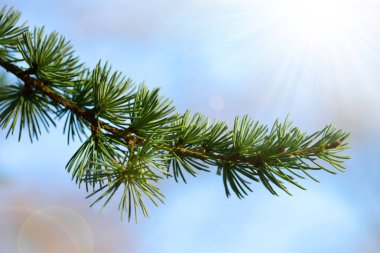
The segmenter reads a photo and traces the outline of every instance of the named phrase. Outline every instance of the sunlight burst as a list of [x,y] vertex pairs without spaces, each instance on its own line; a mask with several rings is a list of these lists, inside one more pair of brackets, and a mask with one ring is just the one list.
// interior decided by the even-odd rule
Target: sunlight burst
[[[335,110],[341,114],[349,108],[355,108],[360,114],[377,107],[380,90],[379,82],[380,76],[378,69],[380,61],[379,53],[380,24],[379,20],[380,0],[270,0],[266,1],[237,0],[242,2],[242,6],[238,11],[232,10],[230,14],[223,16],[223,20],[228,20],[230,27],[229,33],[226,40],[217,47],[212,47],[212,60],[222,67],[217,68],[219,76],[225,74],[223,80],[230,78],[232,82],[238,80],[237,85],[241,85],[243,89],[250,89],[245,98],[238,100],[247,103],[252,103],[251,93],[260,94],[255,100],[256,105],[272,111],[302,111],[305,107],[305,113],[309,115],[310,109],[322,112],[331,112]],[[234,73],[237,78],[231,79],[228,73]],[[230,66],[239,66],[232,71]],[[223,59],[220,52],[226,52]],[[245,76],[243,80],[237,76]],[[221,61],[215,61],[219,56]],[[224,60],[229,59],[229,64]]]
[[327,0],[293,0],[283,5],[283,9],[281,11],[283,15],[283,27],[285,27],[285,32],[289,33],[290,36],[316,44],[328,46],[328,44],[334,43],[338,43],[343,40],[348,39],[348,37],[352,36],[356,28],[358,21],[358,14],[357,4],[353,1]]

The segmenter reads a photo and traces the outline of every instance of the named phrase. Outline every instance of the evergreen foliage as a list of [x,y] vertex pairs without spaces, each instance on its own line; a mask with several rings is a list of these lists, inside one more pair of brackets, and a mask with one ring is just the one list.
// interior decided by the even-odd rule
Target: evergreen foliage
[[95,197],[94,204],[101,201],[105,207],[118,190],[122,192],[119,207],[122,214],[126,213],[129,219],[140,211],[147,216],[144,200],[150,200],[157,205],[164,197],[157,185],[160,180],[168,178],[186,182],[188,176],[196,176],[199,172],[215,170],[223,182],[226,195],[234,194],[241,199],[253,189],[253,182],[260,182],[273,194],[277,195],[278,188],[290,194],[284,183],[289,183],[304,189],[296,180],[308,177],[317,181],[309,172],[315,170],[322,170],[335,174],[334,169],[344,171],[343,162],[348,157],[337,154],[348,147],[345,141],[349,134],[330,125],[310,135],[303,132],[288,121],[282,122],[277,121],[270,127],[263,125],[247,116],[237,117],[231,129],[223,122],[212,122],[202,114],[191,114],[189,110],[183,114],[176,113],[171,101],[161,96],[158,89],[151,90],[143,85],[137,86],[119,72],[114,72],[108,63],[99,62],[93,70],[85,67],[75,55],[70,42],[55,32],[48,34],[41,28],[30,29],[24,24],[18,24],[20,13],[4,6],[0,13],[0,66],[19,80],[16,84],[2,85],[0,92],[0,128],[7,130],[7,137],[17,131],[20,140],[25,129],[31,141],[37,139],[42,132],[41,128],[49,129],[59,119],[65,119],[64,130],[68,143],[76,137],[84,142],[69,161],[66,168],[78,186],[85,185],[90,197]]

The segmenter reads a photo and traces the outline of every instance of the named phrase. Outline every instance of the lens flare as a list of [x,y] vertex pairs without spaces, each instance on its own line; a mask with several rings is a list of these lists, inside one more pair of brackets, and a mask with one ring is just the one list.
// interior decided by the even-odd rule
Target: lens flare
[[93,238],[91,229],[88,224],[82,216],[73,210],[65,207],[57,206],[50,206],[36,210],[26,218],[19,231],[18,238],[18,253],[49,253],[53,252],[58,253],[93,253]]

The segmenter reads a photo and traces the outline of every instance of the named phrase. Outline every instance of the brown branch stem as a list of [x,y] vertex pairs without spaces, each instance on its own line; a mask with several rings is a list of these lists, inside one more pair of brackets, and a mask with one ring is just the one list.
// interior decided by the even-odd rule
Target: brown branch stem
[[[92,127],[98,128],[98,127],[126,141],[129,146],[133,146],[145,142],[144,138],[135,134],[131,129],[127,128],[123,129],[117,128],[103,121],[97,119],[95,113],[91,110],[80,108],[76,104],[57,92],[50,88],[46,82],[31,77],[29,72],[23,70],[17,66],[0,58],[0,66],[17,77],[25,83],[26,87],[32,87],[47,96],[53,101],[74,112],[76,115],[90,123]],[[265,157],[261,154],[251,156],[235,155],[226,155],[218,154],[202,149],[197,150],[178,146],[173,147],[162,144],[156,147],[176,153],[177,155],[188,156],[203,160],[207,160],[212,159],[221,163],[244,163],[259,167],[264,161]],[[283,147],[279,147],[278,151],[283,156],[297,156],[307,154],[317,154],[323,151],[323,150],[337,148],[341,144],[340,140],[323,146],[310,147],[309,148],[284,152]],[[270,155],[266,157],[270,160]]]

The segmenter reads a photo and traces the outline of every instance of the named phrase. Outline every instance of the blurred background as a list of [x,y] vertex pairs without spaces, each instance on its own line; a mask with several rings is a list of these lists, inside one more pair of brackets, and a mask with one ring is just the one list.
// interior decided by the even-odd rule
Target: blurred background
[[68,147],[61,124],[32,145],[26,137],[19,143],[16,135],[5,139],[6,131],[0,131],[0,253],[77,253],[168,253],[172,252],[265,253],[331,252],[368,253],[380,253],[380,205],[379,201],[380,187],[379,145],[380,141],[380,0],[264,0],[190,0],[92,1],[76,0],[54,1],[0,0],[0,8],[6,4],[22,12],[22,21],[27,20],[31,27],[44,25],[48,31],[58,31],[71,41],[82,61],[93,68],[99,59],[112,63],[114,69],[122,71],[137,83],[146,82],[148,87],[161,87],[162,94],[172,99],[179,112],[189,109],[232,123],[235,115],[249,114],[255,119],[270,125],[277,118],[284,119],[288,113],[292,122],[306,132],[316,131],[331,123],[351,133],[349,140],[352,148],[344,153],[353,157],[346,163],[347,171],[334,176],[321,172],[314,173],[320,184],[308,180],[301,182],[309,190],[305,191],[290,187],[294,196],[281,193],[280,197],[273,196],[258,183],[254,188],[254,192],[242,200],[225,197],[221,178],[213,173],[202,173],[185,184],[167,180],[160,185],[166,196],[165,205],[149,206],[150,218],[140,217],[138,224],[120,220],[116,201],[100,212],[100,205],[90,209],[91,200],[85,199],[86,191],[78,188],[64,169],[67,162],[80,145],[78,141]]

